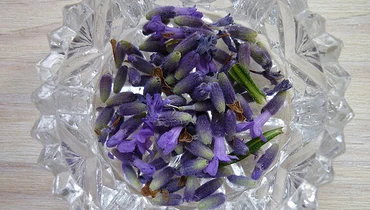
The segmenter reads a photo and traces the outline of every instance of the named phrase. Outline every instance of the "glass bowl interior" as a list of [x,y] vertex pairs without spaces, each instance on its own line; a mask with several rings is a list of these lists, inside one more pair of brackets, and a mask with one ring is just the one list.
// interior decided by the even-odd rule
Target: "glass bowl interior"
[[[40,141],[44,146],[38,162],[55,175],[53,193],[68,201],[72,209],[162,209],[154,205],[135,188],[129,185],[125,179],[119,162],[107,157],[108,149],[99,143],[93,129],[97,107],[102,106],[98,94],[98,83],[102,74],[116,72],[110,42],[112,38],[119,40],[124,39],[135,44],[141,43],[145,38],[140,29],[144,23],[145,15],[147,11],[159,5],[195,6],[205,14],[205,20],[215,20],[230,13],[236,22],[252,28],[260,34],[258,38],[268,48],[273,60],[273,71],[280,71],[294,84],[283,110],[267,123],[266,129],[284,126],[284,134],[273,140],[280,145],[280,152],[274,163],[253,188],[247,189],[227,183],[220,190],[228,195],[227,202],[218,209],[312,209],[317,207],[316,191],[320,185],[330,182],[333,178],[332,160],[345,151],[343,128],[353,116],[353,112],[344,98],[344,93],[348,85],[350,78],[338,63],[338,59],[342,45],[341,41],[325,32],[325,20],[308,9],[306,1],[271,0],[191,1],[171,1],[87,0],[64,8],[64,25],[49,34],[50,54],[36,66],[43,84],[33,92],[32,100],[40,112],[40,118],[35,124],[32,130],[33,137]],[[243,163],[232,167],[235,174],[250,174],[251,170],[249,162],[256,161],[251,157]],[[197,204],[186,204],[180,209],[194,209]],[[269,83],[263,80],[257,81],[264,87],[270,87]],[[142,90],[125,85],[124,89],[135,91]]]

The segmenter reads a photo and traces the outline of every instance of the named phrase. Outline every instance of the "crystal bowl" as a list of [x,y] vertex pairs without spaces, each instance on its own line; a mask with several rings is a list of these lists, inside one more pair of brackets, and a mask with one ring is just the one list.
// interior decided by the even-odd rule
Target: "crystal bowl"
[[[262,36],[273,57],[274,67],[282,71],[294,84],[288,101],[282,113],[270,124],[284,126],[284,134],[275,140],[281,147],[276,161],[252,189],[226,189],[229,198],[219,209],[317,209],[317,191],[318,187],[333,180],[334,173],[332,166],[332,159],[345,152],[343,128],[353,116],[353,112],[343,97],[351,76],[337,63],[342,46],[341,41],[325,32],[325,20],[321,16],[310,11],[305,0],[232,0],[228,1],[208,0],[183,0],[179,1],[155,0],[132,1],[128,0],[85,0],[80,3],[67,6],[63,9],[64,25],[49,34],[50,54],[36,65],[42,84],[32,95],[33,102],[40,112],[40,117],[32,129],[32,136],[44,145],[38,162],[55,176],[53,190],[53,194],[69,202],[71,209],[165,209],[151,203],[150,199],[141,196],[140,192],[128,185],[118,167],[107,156],[107,150],[100,145],[94,132],[93,126],[99,101],[96,96],[99,79],[104,72],[113,72],[110,39],[126,38],[135,43],[142,41],[143,37],[137,26],[141,24],[146,12],[157,5],[195,6],[207,14],[221,16],[231,13],[235,20],[246,24],[255,30]],[[178,207],[169,207],[166,209],[195,209],[191,204]]]

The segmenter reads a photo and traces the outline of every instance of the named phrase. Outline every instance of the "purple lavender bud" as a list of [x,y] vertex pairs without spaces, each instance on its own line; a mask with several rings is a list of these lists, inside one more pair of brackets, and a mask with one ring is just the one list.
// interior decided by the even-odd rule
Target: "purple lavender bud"
[[150,118],[149,120],[154,126],[163,127],[171,127],[184,126],[191,122],[192,122],[192,116],[189,114],[184,112],[174,111],[164,111],[166,112],[162,112],[158,113],[158,115],[154,117],[148,117]]
[[280,92],[285,91],[291,88],[292,86],[290,82],[288,81],[290,80],[285,79],[284,80],[280,82],[280,83],[275,86],[273,90],[270,90],[266,91],[266,95],[269,95],[270,96],[277,92]]
[[174,77],[178,80],[180,80],[189,74],[196,66],[200,59],[200,58],[199,54],[195,51],[192,51],[183,56],[183,57],[180,61],[175,73]]
[[145,35],[146,36],[151,34],[155,32],[155,31],[148,27],[150,24],[150,22],[146,22],[148,23],[145,23],[142,30],[144,36]]
[[131,185],[132,185],[137,188],[141,185],[139,181],[136,173],[132,166],[129,164],[122,164],[122,169],[124,173],[125,177]]
[[234,174],[227,177],[227,178],[231,183],[242,186],[250,188],[254,186],[255,186],[256,182],[253,180],[249,178],[248,177],[235,175]]
[[100,96],[101,100],[103,103],[107,101],[111,92],[112,84],[112,76],[109,74],[105,74],[101,77],[100,82]]
[[222,193],[218,193],[209,196],[205,198],[198,203],[198,210],[205,210],[214,209],[222,205],[226,200],[226,195]]
[[276,114],[283,105],[285,101],[287,93],[286,91],[283,91],[278,93],[261,109],[261,113],[265,112],[269,112],[272,115]]
[[212,141],[212,136],[211,125],[208,117],[206,116],[208,115],[202,115],[198,117],[196,123],[196,129],[199,141],[203,142],[204,144],[209,145]]
[[132,162],[133,166],[134,166],[138,169],[139,169],[142,174],[150,176],[154,176],[152,175],[154,174],[156,170],[155,170],[154,166],[151,165],[145,162],[138,158],[137,158]]
[[184,55],[191,51],[196,49],[198,45],[198,41],[201,36],[198,32],[196,32],[188,36],[177,45],[174,49],[174,51],[178,51],[183,55]]
[[151,190],[156,190],[161,188],[166,185],[175,174],[175,169],[171,167],[167,167],[159,171],[158,171],[154,174],[153,179],[149,186]]
[[167,84],[172,86],[176,84],[177,82],[177,81],[173,74],[170,74],[166,76],[165,81]]
[[223,93],[225,100],[226,104],[233,104],[235,101],[235,92],[233,87],[225,73],[222,72],[218,74],[218,81]]
[[139,114],[147,110],[147,108],[145,104],[141,103],[136,101],[136,102],[127,103],[123,104],[118,107],[118,114],[122,116],[134,115]]
[[260,47],[259,45],[255,43],[251,43],[250,46],[250,50],[251,56],[256,63],[258,63],[264,69],[269,71],[271,69],[272,65],[272,60],[268,52],[264,47]]
[[157,205],[160,206],[177,206],[182,204],[183,203],[183,199],[181,195],[177,194],[172,194],[172,193],[168,195],[168,198],[164,198],[164,196],[158,196],[152,199],[152,202]]
[[214,35],[213,30],[204,26],[200,28],[184,26],[182,27],[181,27],[184,31],[185,32],[185,36],[188,36],[196,32],[197,32],[202,35],[205,36],[209,36]]
[[106,102],[107,106],[112,106],[110,107],[117,106],[118,106],[122,104],[132,102],[136,100],[137,98],[137,97],[134,93],[130,92],[121,92],[109,98]]
[[198,101],[203,101],[207,99],[211,90],[210,86],[206,83],[202,82],[204,83],[202,83],[196,87],[190,95],[193,100]]
[[169,95],[169,97],[168,95],[164,101],[164,104],[169,104],[175,106],[182,106],[186,104],[187,103],[186,99],[182,96],[176,95]]
[[127,73],[128,67],[126,66],[121,66],[118,70],[116,74],[116,76],[114,80],[113,91],[115,93],[119,93],[124,85],[127,77]]
[[182,26],[196,27],[200,27],[204,24],[201,18],[196,17],[192,16],[183,15],[181,16],[176,16],[174,19],[174,21],[177,25]]
[[137,84],[133,84],[132,86],[137,87],[141,87],[146,85],[149,81],[150,79],[151,81],[153,77],[148,75],[141,75],[140,78],[140,82],[136,85]]
[[94,129],[96,130],[100,130],[104,128],[110,121],[113,116],[115,109],[111,107],[106,107],[102,110],[101,110],[97,118],[96,117],[95,125]]
[[154,95],[156,93],[160,93],[161,91],[161,87],[162,87],[161,83],[161,79],[158,77],[153,77],[147,81],[144,87],[143,91],[143,95],[148,95],[146,94]]
[[[200,60],[196,67],[196,70],[205,73],[203,74],[216,73],[217,71],[217,67],[214,61],[207,58],[207,56],[202,56],[201,55]],[[211,55],[209,58],[211,59]]]
[[160,15],[161,18],[164,19],[170,19],[175,17],[176,15],[175,7],[173,6],[165,6],[161,7],[158,7],[151,10],[146,14],[146,18],[147,20],[151,20],[153,16]]
[[146,115],[144,114],[141,114],[130,117],[128,120],[124,121],[120,127],[120,129],[117,133],[110,137],[106,143],[107,147],[113,147],[125,139],[135,131],[142,123],[142,118]]
[[213,111],[215,109],[212,103],[209,99],[208,99],[204,101],[196,102],[196,103],[185,106],[180,107],[181,110],[186,111],[193,111],[200,112]]
[[173,52],[175,48],[182,40],[183,39],[172,39],[166,42],[166,51],[169,53]]
[[179,64],[181,57],[181,53],[177,51],[175,51],[173,52],[167,56],[166,57],[163,61],[161,68],[163,72],[172,72]]
[[196,7],[195,6],[193,7],[175,7],[176,16],[177,15],[181,16],[183,15],[192,16],[200,18],[204,17],[202,13],[197,11]]
[[193,199],[194,201],[198,201],[202,200],[202,199],[207,197],[212,194],[218,189],[222,186],[223,182],[223,179],[219,178],[215,179],[214,179],[207,182],[198,188],[196,190]]
[[236,132],[236,116],[234,112],[232,110],[228,109],[225,114],[225,132],[227,141],[229,141],[233,140],[234,136]]
[[137,46],[136,46],[131,43],[124,40],[122,40],[121,39],[120,44],[125,52],[129,55],[134,54],[140,57],[143,57],[143,55],[140,50],[139,50]]
[[234,25],[226,26],[225,28],[232,38],[236,38],[241,40],[250,42],[254,42],[257,40],[255,39],[258,34],[257,32],[249,28],[236,24]]
[[155,159],[149,163],[150,165],[154,166],[156,170],[159,170],[167,166],[169,164],[167,163],[163,160],[164,159],[160,157],[156,159]]
[[201,83],[204,78],[204,74],[200,72],[195,72],[188,75],[188,76],[178,82],[173,89],[173,92],[176,94],[191,93],[194,89],[197,86]]
[[[121,42],[118,42],[117,43],[115,47],[116,47],[114,51],[113,49],[113,53],[115,51],[114,59],[115,59],[116,68],[119,68],[122,64],[126,55],[125,48],[124,50],[120,43]],[[111,43],[113,43],[117,41],[114,40],[114,42],[111,41]]]
[[221,49],[217,48],[214,54],[213,59],[219,63],[221,64],[225,64],[230,58],[230,55],[228,53]]
[[241,44],[238,48],[237,57],[238,62],[244,67],[247,68],[250,66],[250,61],[251,55],[250,44],[246,42],[246,43]]
[[147,74],[151,74],[155,71],[155,67],[149,62],[145,59],[139,56],[135,55],[129,55],[128,57],[128,61],[138,70],[142,72]]
[[263,171],[268,169],[273,162],[279,150],[279,148],[278,144],[272,144],[259,159],[252,173],[252,174],[251,178],[255,180],[259,179],[262,174]]
[[98,142],[99,142],[103,145],[104,145],[108,137],[108,136],[112,131],[112,129],[110,128],[107,128],[103,129],[98,137]]
[[180,184],[181,180],[181,178],[179,177],[175,178],[174,178],[170,180],[164,188],[168,190],[169,194],[170,193],[176,192],[185,187],[185,185]]
[[141,76],[138,70],[132,67],[129,67],[128,70],[128,74],[129,82],[134,86],[139,85],[141,81]]
[[217,36],[213,35],[209,35],[209,36],[202,35],[198,40],[198,46],[196,50],[201,56],[206,58],[207,62],[210,62],[216,51],[217,50],[215,46],[216,46],[217,42]]
[[232,141],[228,141],[229,146],[232,148],[233,152],[237,155],[245,155],[249,152],[249,148],[247,146],[242,140],[237,137],[233,137],[235,138]]
[[210,84],[211,89],[210,96],[212,103],[215,108],[219,113],[223,113],[225,110],[225,100],[224,95],[220,86],[217,82],[214,82]]
[[230,51],[236,53],[237,51],[237,49],[235,47],[231,37],[230,36],[226,31],[219,31],[219,33],[217,35],[222,38],[223,41]]
[[224,113],[212,112],[212,116],[211,125],[212,135],[215,137],[223,137],[225,134],[225,124]]
[[145,42],[140,45],[139,46],[139,50],[147,52],[161,52],[166,51],[165,46],[165,45],[162,41],[156,40],[152,40],[150,41],[146,40]]
[[215,22],[216,23],[214,23],[210,25],[218,27],[222,26],[226,26],[229,25],[234,24],[234,20],[233,19],[230,15],[230,12],[228,15],[222,18]]
[[212,160],[214,156],[214,155],[211,149],[204,144],[200,141],[193,140],[191,143],[186,145],[185,148],[186,149],[195,156],[204,158],[208,160]]
[[220,72],[224,72],[224,73],[228,72],[230,68],[236,64],[237,64],[237,61],[235,59],[231,58],[228,62],[223,64],[219,71]]
[[193,200],[194,193],[198,186],[198,182],[197,177],[193,176],[188,176],[187,179],[184,191],[184,200],[187,202],[189,202]]
[[184,162],[178,169],[178,173],[182,175],[183,176],[189,176],[194,175],[202,171],[207,166],[208,162],[206,159],[200,158],[196,158],[198,159],[189,160]]
[[173,151],[176,147],[178,144],[178,139],[183,128],[184,127],[174,127],[170,131],[163,133],[159,139],[158,138],[157,144],[162,150],[163,148],[163,154],[166,155]]
[[150,56],[151,62],[152,63],[158,66],[160,66],[162,63],[165,57],[162,53],[156,52],[158,53],[154,53]]
[[251,122],[249,121],[253,121],[253,112],[245,98],[242,95],[238,94],[237,93],[236,97],[240,104],[243,110],[243,114],[246,119],[246,121]]

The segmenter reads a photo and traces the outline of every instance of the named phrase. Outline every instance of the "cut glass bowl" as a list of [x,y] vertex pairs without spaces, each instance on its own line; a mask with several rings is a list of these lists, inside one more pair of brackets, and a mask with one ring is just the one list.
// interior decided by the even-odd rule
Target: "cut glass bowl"
[[[345,152],[343,128],[353,116],[353,112],[343,97],[351,76],[337,63],[342,46],[341,41],[325,32],[325,20],[321,16],[310,11],[305,0],[231,0],[227,1],[211,0],[183,0],[179,1],[153,0],[85,0],[80,3],[67,6],[63,9],[64,25],[48,35],[51,51],[49,55],[37,64],[37,68],[42,84],[32,95],[33,102],[40,111],[40,116],[32,130],[32,136],[44,145],[38,161],[42,166],[54,174],[53,194],[68,201],[71,209],[165,209],[154,205],[137,190],[129,186],[125,180],[119,167],[107,157],[107,150],[100,145],[93,130],[93,126],[99,101],[97,94],[98,81],[103,73],[114,71],[110,39],[126,39],[136,44],[142,41],[144,37],[138,29],[146,12],[157,5],[195,6],[210,17],[215,16],[221,17],[229,13],[238,22],[246,25],[258,31],[273,57],[275,70],[280,70],[293,82],[293,88],[286,106],[270,124],[284,126],[284,135],[279,136],[275,141],[281,145],[277,159],[267,172],[259,180],[257,186],[248,190],[230,187],[226,183],[221,190],[227,194],[228,200],[219,209],[314,209],[318,207],[317,198],[317,189],[321,185],[332,181],[334,174],[332,166],[332,159]],[[168,209],[195,209],[194,205],[185,204],[178,207],[168,207]]]

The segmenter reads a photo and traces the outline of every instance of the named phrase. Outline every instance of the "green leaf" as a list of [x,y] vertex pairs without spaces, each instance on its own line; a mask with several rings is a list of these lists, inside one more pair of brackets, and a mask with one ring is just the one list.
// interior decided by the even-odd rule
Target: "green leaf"
[[[223,163],[225,162],[220,163],[220,167],[233,164],[234,163],[238,162],[244,159],[250,155],[253,154],[258,151],[261,147],[274,138],[279,135],[283,133],[282,129],[284,128],[280,127],[279,128],[273,129],[263,133],[263,134],[267,140],[265,143],[260,137],[258,137],[253,139],[247,142],[246,145],[248,146],[249,150],[249,151],[247,154],[243,155],[238,155],[236,156],[240,159],[227,163]],[[234,153],[230,153],[230,155],[235,155]]]
[[265,94],[257,87],[252,78],[251,78],[247,69],[238,63],[237,62],[229,71],[229,75],[239,84],[246,89],[253,99],[259,104],[263,104],[267,103]]

